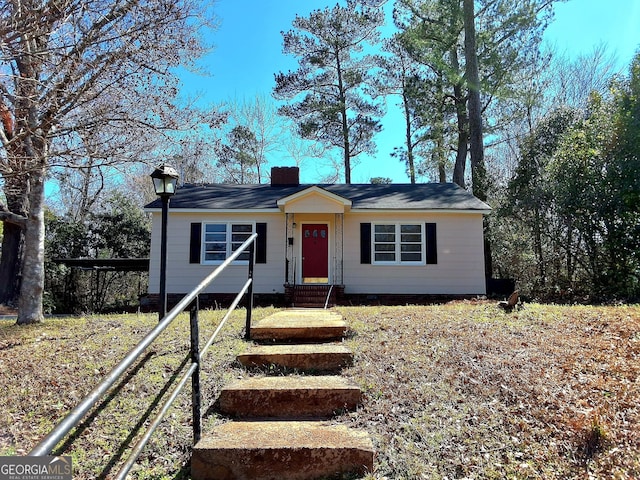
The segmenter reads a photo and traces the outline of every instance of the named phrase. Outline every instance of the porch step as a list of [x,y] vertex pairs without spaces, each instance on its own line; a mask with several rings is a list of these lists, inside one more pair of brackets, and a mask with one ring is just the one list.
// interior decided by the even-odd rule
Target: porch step
[[[293,303],[293,307],[294,306],[298,308],[322,308],[324,305],[324,301],[321,302],[319,301],[305,300],[307,301],[298,301]],[[334,306],[330,304],[329,304],[329,306]]]
[[220,393],[219,402],[221,413],[234,417],[271,418],[327,418],[332,416],[338,411],[344,409],[354,409],[361,401],[361,389],[341,376],[311,376],[289,377],[253,377],[238,381],[224,388]]
[[[343,425],[331,425],[316,419],[333,415],[336,411],[355,408],[361,401],[361,390],[343,377],[333,375],[250,377],[230,385],[221,392],[218,399],[219,411],[239,419],[218,426],[196,444],[192,452],[191,472],[193,480],[317,480],[331,478],[358,478],[373,471],[375,453],[371,439],[366,432]],[[244,365],[277,365],[298,370],[337,370],[353,362],[352,353],[341,344],[311,343],[342,339],[347,330],[346,324],[337,313],[321,309],[303,309],[278,312],[259,322],[251,330],[252,339],[273,342],[295,342],[282,345],[254,345],[237,359]]]
[[320,308],[327,306],[335,306],[338,300],[344,293],[344,285],[308,284],[297,284],[295,285],[285,285],[285,296],[289,304],[297,308],[301,307]]
[[304,342],[338,340],[345,335],[347,327],[341,316],[331,311],[319,309],[291,309],[276,313],[262,320],[251,328],[251,339],[257,341],[293,341]]
[[267,367],[271,365],[302,371],[313,371],[332,372],[337,371],[344,367],[350,366],[353,362],[353,353],[347,348],[338,344],[307,344],[293,345],[258,345],[250,347],[247,351],[237,356],[238,361],[246,367]]
[[364,475],[373,470],[374,454],[373,445],[367,433],[340,425],[328,425],[321,422],[284,421],[272,422],[231,422],[216,427],[212,434],[199,441],[194,448],[191,464],[192,478],[196,480],[304,480],[319,479],[342,474]]
[[306,291],[295,291],[291,304],[295,307],[323,308],[326,302],[330,306],[334,306],[336,302],[335,299],[335,294],[332,294],[327,301],[328,291],[316,290],[308,290]]

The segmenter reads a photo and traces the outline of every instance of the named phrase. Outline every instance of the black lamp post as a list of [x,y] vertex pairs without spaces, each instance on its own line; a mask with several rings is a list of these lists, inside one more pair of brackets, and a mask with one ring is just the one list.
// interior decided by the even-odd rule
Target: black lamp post
[[159,298],[159,305],[158,312],[160,321],[166,314],[166,275],[167,253],[167,227],[169,203],[170,197],[174,195],[176,191],[176,186],[179,175],[175,169],[169,166],[163,164],[154,171],[151,175],[153,181],[155,192],[160,198],[162,202],[161,241],[160,283]]

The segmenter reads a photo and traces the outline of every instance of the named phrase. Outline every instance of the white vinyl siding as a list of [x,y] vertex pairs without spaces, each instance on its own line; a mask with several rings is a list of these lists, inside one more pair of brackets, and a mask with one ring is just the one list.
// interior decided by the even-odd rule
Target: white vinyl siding
[[372,238],[373,252],[373,263],[380,265],[398,264],[411,265],[424,265],[425,252],[424,229],[424,223],[413,224],[395,223],[387,223],[381,224],[373,224]]
[[[482,214],[465,214],[430,212],[424,214],[407,212],[366,214],[359,213],[345,214],[344,229],[344,285],[346,294],[363,294],[372,295],[381,294],[452,295],[485,295],[484,252]],[[414,265],[399,263],[375,264],[374,236],[375,225],[386,224],[413,225],[435,223],[437,227],[437,264],[426,264],[426,254],[423,255],[423,265]],[[371,263],[360,263],[361,253],[360,227],[362,223],[371,223]],[[426,245],[426,227],[424,225],[422,238]]]
[[[254,224],[248,223],[203,223],[202,258],[202,264],[220,264],[230,255],[246,241],[255,229]],[[234,263],[248,263],[248,252],[243,252]]]
[[[169,211],[167,253],[167,292],[184,294],[192,290],[219,265],[211,263],[189,263],[190,241],[190,227],[193,222],[202,223],[202,232],[205,224],[214,223],[237,224],[257,224],[262,222],[267,224],[268,237],[267,242],[267,257],[270,263],[254,265],[254,293],[284,293],[284,260],[285,230],[284,215],[277,213],[253,214],[205,213],[182,213],[177,209]],[[202,293],[237,293],[247,280],[247,262],[235,262],[230,266]],[[160,215],[154,211],[149,279],[149,293],[159,293]]]
[[[292,248],[299,264],[302,223],[330,223],[330,238],[338,238],[340,242],[343,278],[346,294],[377,294],[480,295],[485,293],[484,255],[482,214],[426,212],[355,212],[345,213],[342,233],[336,231],[330,216],[316,214],[303,216],[297,213],[294,220],[298,226],[293,231],[294,242]],[[255,264],[254,281],[254,292],[264,294],[283,293],[285,280],[285,254],[288,244],[286,236],[285,215],[277,212],[255,213],[182,212],[177,209],[170,211],[168,226],[167,291],[171,293],[188,293],[215,269],[216,265],[189,262],[190,244],[190,227],[193,222],[201,223],[203,232],[206,224],[253,224],[266,223],[267,237],[266,251],[267,264]],[[437,263],[422,266],[397,263],[384,266],[360,263],[360,223],[371,223],[371,235],[376,224],[423,225],[430,222],[437,223]],[[247,279],[247,265],[233,263],[203,293],[237,293]],[[153,219],[149,289],[149,293],[158,293],[159,280],[160,212],[154,212]],[[330,241],[331,266],[339,255]],[[422,242],[426,243],[426,227],[422,226]],[[371,247],[371,262],[373,262],[373,237]],[[426,262],[426,254],[422,254],[422,262]]]

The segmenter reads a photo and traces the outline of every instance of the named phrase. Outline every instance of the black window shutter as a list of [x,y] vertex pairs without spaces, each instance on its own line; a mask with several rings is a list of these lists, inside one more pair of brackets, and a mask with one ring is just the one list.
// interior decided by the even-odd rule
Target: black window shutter
[[436,227],[436,223],[425,223],[426,245],[426,264],[437,264],[437,242]]
[[201,241],[202,223],[191,223],[190,236],[190,244],[189,263],[201,263]]
[[371,223],[360,223],[360,264],[371,264]]
[[267,223],[256,223],[256,230],[257,236],[255,246],[255,263],[266,264],[267,262]]

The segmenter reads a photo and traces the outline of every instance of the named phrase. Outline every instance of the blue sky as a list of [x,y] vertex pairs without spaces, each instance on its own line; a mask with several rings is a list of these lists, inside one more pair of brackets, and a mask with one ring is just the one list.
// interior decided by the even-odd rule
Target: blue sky
[[[296,59],[282,54],[282,40],[281,31],[289,30],[296,15],[305,16],[313,10],[335,5],[335,0],[218,0],[214,7],[220,21],[220,26],[211,39],[216,48],[203,60],[203,65],[212,75],[207,77],[184,75],[184,92],[192,95],[198,93],[203,104],[212,104],[232,99],[251,99],[257,94],[270,95],[274,82],[274,73],[296,68]],[[588,53],[598,44],[605,44],[611,52],[615,52],[621,69],[625,69],[640,46],[640,0],[570,0],[555,5],[555,19],[545,32],[545,41],[555,44],[559,51],[575,56]],[[391,177],[394,182],[409,182],[403,167],[397,160],[388,157],[393,147],[400,144],[390,127],[396,122],[393,112],[386,117],[387,132],[379,134],[376,138],[378,145],[378,161],[364,160],[352,171],[352,180],[357,183],[367,183],[372,176]],[[318,179],[306,178],[302,171],[303,181],[311,182]],[[274,164],[288,164],[273,160]],[[392,1],[385,8],[390,9]]]

